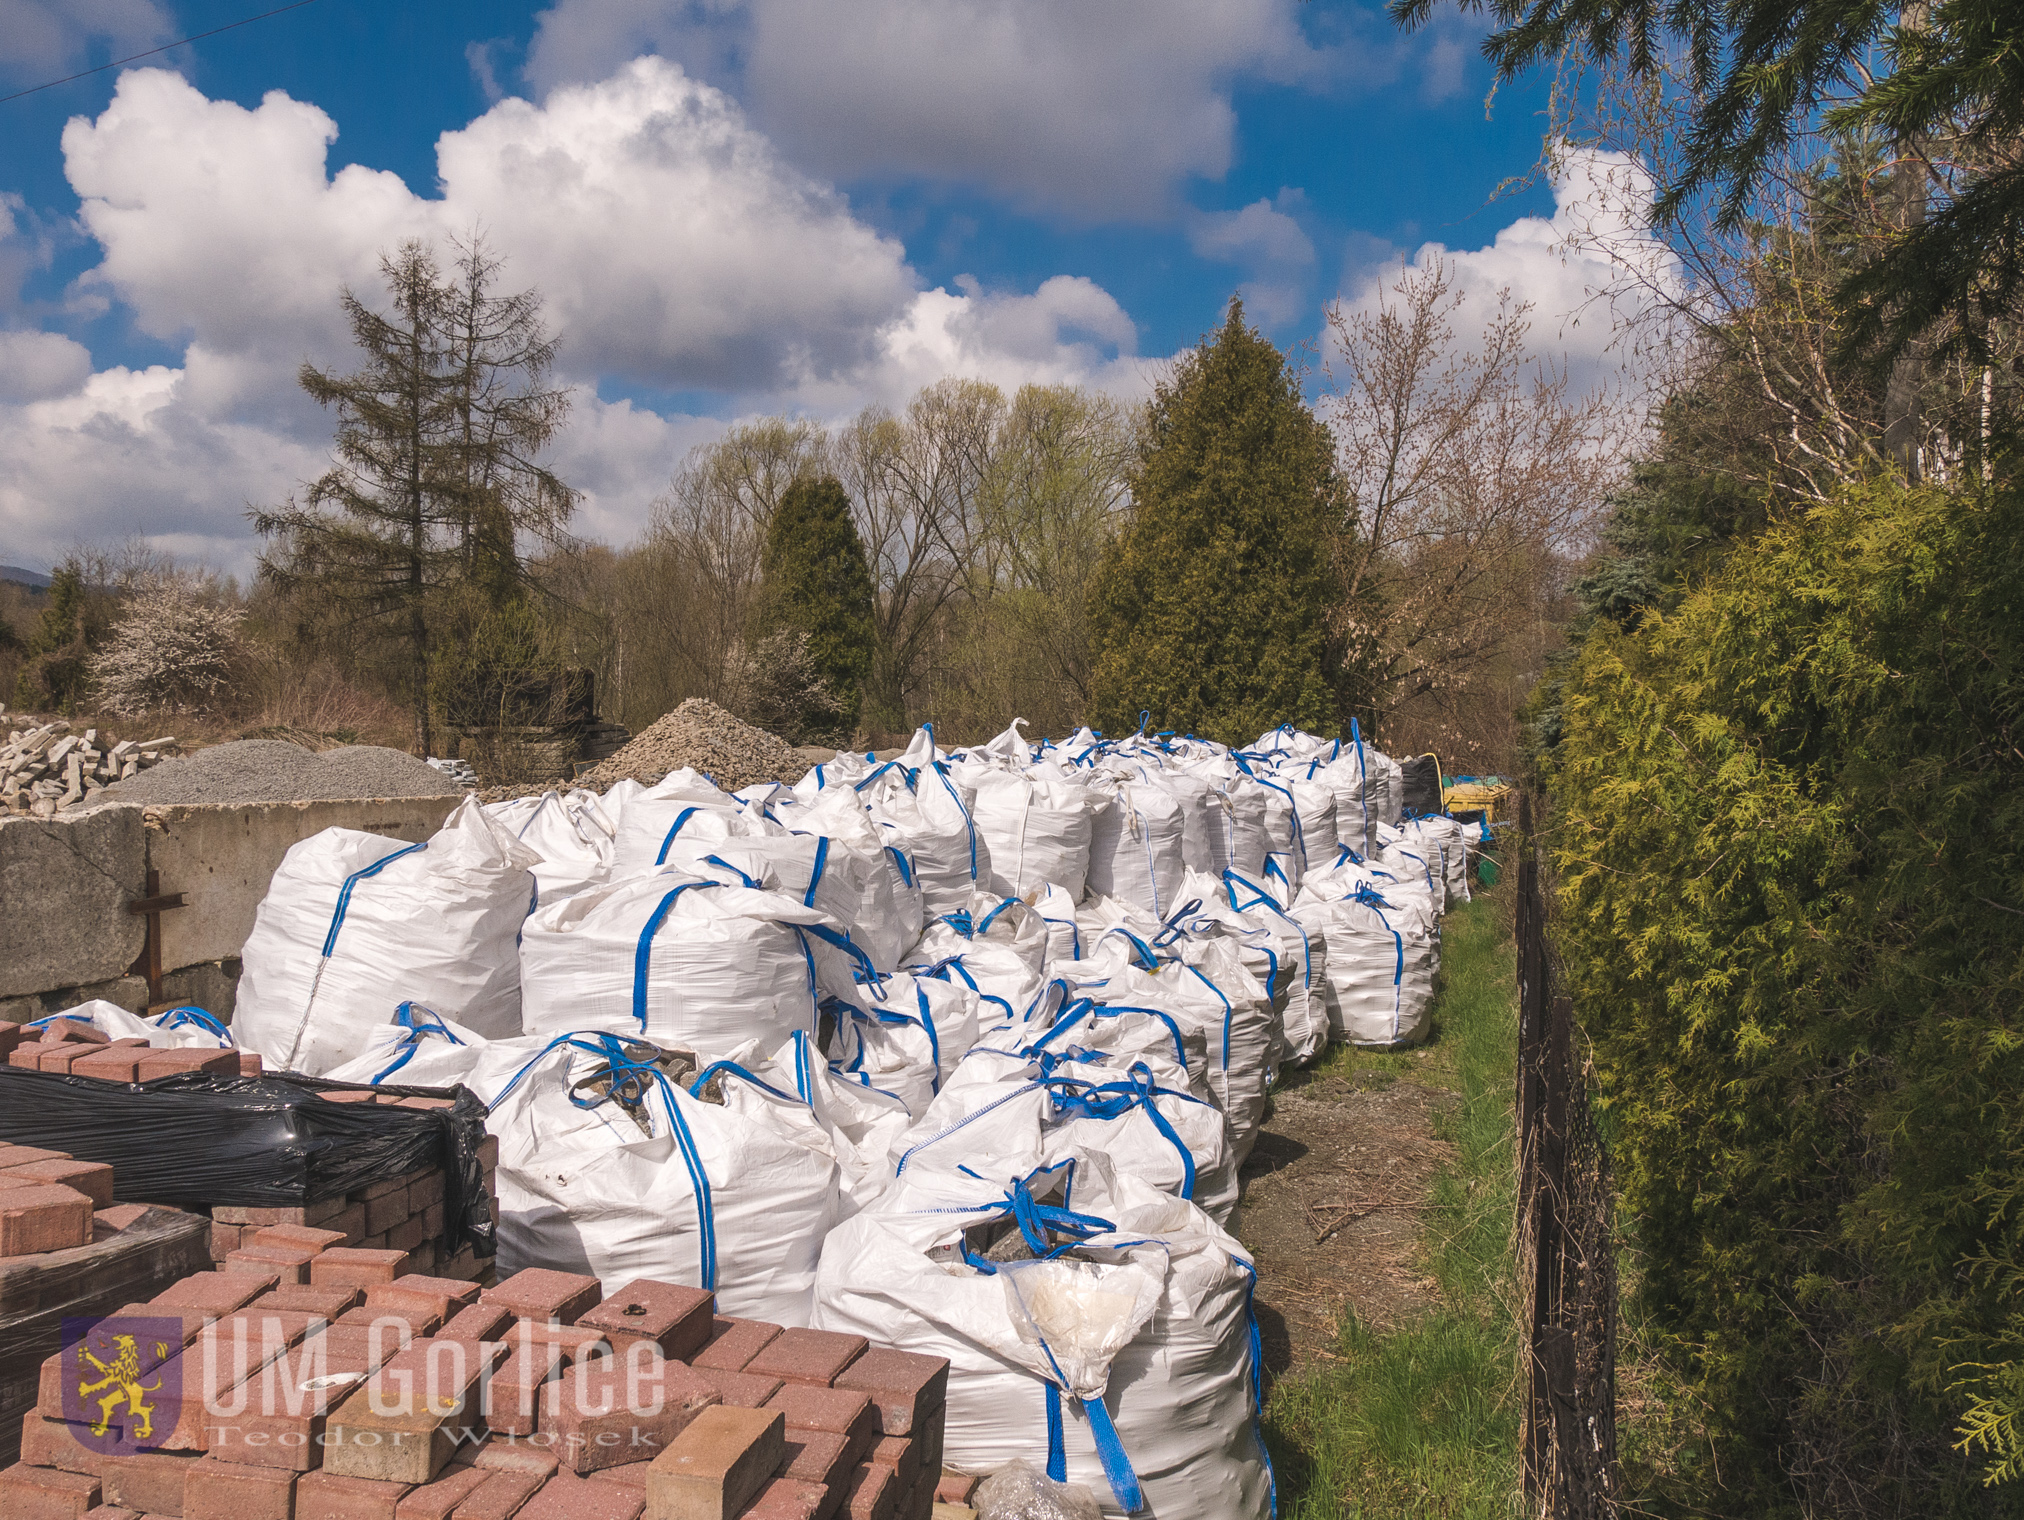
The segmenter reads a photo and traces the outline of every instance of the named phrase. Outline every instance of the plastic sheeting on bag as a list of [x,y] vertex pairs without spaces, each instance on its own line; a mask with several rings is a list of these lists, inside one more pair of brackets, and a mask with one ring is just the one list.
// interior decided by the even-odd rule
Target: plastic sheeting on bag
[[610,1031],[715,1056],[754,1039],[775,1049],[797,1029],[815,1032],[817,1003],[823,983],[847,997],[855,986],[846,940],[822,913],[787,895],[698,877],[676,868],[665,868],[588,891],[539,910],[527,920],[521,947],[522,985],[527,1033],[549,1035],[578,1030]]
[[26,1023],[26,1029],[45,1030],[60,1020],[90,1025],[113,1040],[139,1038],[156,1048],[235,1049],[231,1031],[205,1010],[190,1004],[171,1008],[158,1015],[140,1016],[105,1000],[91,1000]]
[[1403,827],[1403,832],[1421,842],[1428,850],[1439,850],[1446,905],[1450,908],[1468,903],[1471,899],[1464,826],[1445,815],[1431,815],[1410,820]]
[[830,1141],[807,1101],[730,1069],[712,1070],[722,1102],[706,1102],[675,1082],[652,1060],[659,1052],[600,1031],[560,1036],[538,1048],[493,1100],[487,1127],[498,1140],[499,1274],[536,1266],[597,1276],[608,1293],[640,1277],[714,1290],[721,1313],[789,1324],[808,1324],[821,1242],[842,1211],[839,1167]]
[[[1019,1459],[1096,1493],[1106,1514],[1143,1513],[1160,1520],[1262,1520],[1274,1507],[1269,1462],[1258,1434],[1262,1353],[1251,1303],[1256,1271],[1243,1248],[1196,1207],[1118,1171],[1095,1152],[1054,1174],[994,1194],[979,1183],[975,1203],[960,1209],[938,1196],[917,1209],[903,1180],[876,1207],[836,1228],[824,1249],[817,1289],[816,1328],[862,1335],[906,1351],[949,1359],[944,1460],[959,1470],[992,1473]],[[965,1239],[1011,1220],[1031,1260],[990,1260]]]
[[517,937],[535,897],[535,853],[488,817],[471,797],[425,843],[411,844],[349,829],[327,829],[290,847],[274,874],[244,948],[233,1026],[242,1047],[260,1053],[271,1067],[317,1075],[360,1054],[370,1031],[391,1021],[402,1002],[421,1002],[492,1038],[514,1036],[522,1029]]
[[1216,1106],[1181,1088],[1162,1084],[1152,1062],[1091,1051],[1015,1053],[978,1049],[971,1053],[947,1087],[892,1144],[892,1174],[920,1189],[924,1173],[935,1172],[957,1193],[974,1188],[976,1177],[1009,1179],[1092,1152],[1102,1152],[1117,1168],[1203,1208],[1218,1224],[1226,1223],[1238,1200],[1237,1158],[1230,1146],[1226,1121]]

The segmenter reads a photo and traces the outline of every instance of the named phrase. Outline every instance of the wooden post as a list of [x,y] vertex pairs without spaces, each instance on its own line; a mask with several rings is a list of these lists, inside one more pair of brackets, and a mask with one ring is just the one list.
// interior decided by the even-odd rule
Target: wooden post
[[162,988],[163,972],[162,961],[161,913],[186,905],[184,893],[161,894],[158,870],[149,867],[145,877],[145,896],[126,904],[127,913],[144,916],[146,920],[145,946],[129,973],[146,976],[148,990],[148,1013],[152,1015],[166,1010],[170,1005],[163,999]]

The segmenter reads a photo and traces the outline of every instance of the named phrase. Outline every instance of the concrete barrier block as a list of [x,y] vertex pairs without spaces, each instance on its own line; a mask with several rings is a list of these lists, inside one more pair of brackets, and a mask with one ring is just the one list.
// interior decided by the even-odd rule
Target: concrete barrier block
[[74,815],[0,820],[0,998],[117,979],[132,965],[144,945],[145,921],[124,911],[128,902],[142,895],[146,865],[142,811],[132,806],[111,805]]
[[183,892],[188,906],[162,914],[164,972],[237,957],[251,931],[257,909],[288,847],[329,827],[342,827],[412,842],[428,839],[442,824],[462,797],[152,806],[146,808],[146,864],[156,870],[163,893]]

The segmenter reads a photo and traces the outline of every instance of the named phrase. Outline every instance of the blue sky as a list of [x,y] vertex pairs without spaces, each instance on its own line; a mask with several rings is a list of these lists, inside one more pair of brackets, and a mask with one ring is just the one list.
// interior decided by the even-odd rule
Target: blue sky
[[[44,567],[72,542],[142,533],[181,553],[242,569],[250,552],[241,513],[316,470],[329,422],[291,390],[300,361],[344,362],[336,286],[369,287],[374,248],[483,225],[515,282],[542,288],[582,400],[559,462],[590,493],[585,528],[615,541],[631,535],[680,454],[731,419],[774,409],[838,418],[873,400],[893,405],[941,373],[1082,382],[1136,394],[1156,364],[1213,325],[1233,288],[1281,346],[1319,339],[1330,299],[1358,299],[1388,262],[1432,243],[1478,261],[1471,278],[1538,301],[1544,330],[1569,289],[1548,248],[1556,195],[1544,182],[1492,199],[1539,157],[1543,82],[1503,87],[1491,112],[1475,24],[1447,13],[1424,34],[1402,38],[1375,8],[1324,0],[563,0],[549,6],[320,0],[132,66],[0,104],[0,560]],[[6,0],[0,94],[253,14],[261,0]]]

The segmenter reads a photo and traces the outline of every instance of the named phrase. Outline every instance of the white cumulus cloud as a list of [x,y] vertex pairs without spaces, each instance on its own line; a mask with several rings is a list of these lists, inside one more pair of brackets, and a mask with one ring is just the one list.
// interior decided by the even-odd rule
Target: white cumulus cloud
[[[581,529],[612,540],[631,536],[680,455],[724,424],[599,393],[711,391],[743,412],[789,405],[837,416],[872,398],[895,402],[945,373],[1137,387],[1134,327],[1116,301],[1087,279],[1056,277],[1032,293],[924,290],[901,245],[861,222],[834,188],[788,165],[731,99],[660,58],[640,58],[597,83],[555,89],[539,104],[508,98],[438,142],[438,195],[420,195],[397,175],[356,165],[329,172],[338,125],[318,107],[272,91],[254,108],[209,99],[175,73],[144,69],[124,74],[106,111],[64,129],[65,165],[101,259],[72,286],[72,309],[122,308],[144,334],[182,347],[182,363],[94,372],[84,346],[58,333],[0,331],[0,535],[13,557],[48,563],[70,542],[140,532],[243,573],[252,559],[244,508],[278,501],[325,465],[332,421],[294,383],[303,360],[343,367],[355,358],[336,296],[343,285],[379,305],[378,256],[410,236],[447,250],[450,238],[481,230],[505,261],[504,288],[538,288],[562,345],[562,378],[577,385],[577,409],[553,456],[560,473],[587,493]],[[0,201],[0,273],[41,259],[34,233],[13,200]]]
[[1354,76],[1361,59],[1314,47],[1302,30],[1298,0],[880,0],[841,5],[830,0],[562,0],[541,15],[527,73],[537,90],[600,75],[647,47],[682,58],[694,72],[735,84],[757,120],[800,164],[840,178],[917,176],[983,185],[1028,204],[1099,220],[1161,216],[1175,210],[1174,187],[1189,176],[1221,177],[1230,165],[1235,125],[1231,88],[1240,79],[1331,81]]

